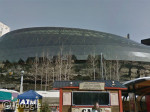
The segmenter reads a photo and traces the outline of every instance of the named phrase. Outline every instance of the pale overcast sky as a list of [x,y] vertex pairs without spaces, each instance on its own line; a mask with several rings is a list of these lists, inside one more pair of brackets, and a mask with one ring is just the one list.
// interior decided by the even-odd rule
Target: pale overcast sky
[[148,0],[0,0],[0,21],[4,23],[9,26],[12,30],[24,28],[29,27],[40,27],[47,26],[54,27],[52,26],[59,27],[68,27],[88,29],[100,31],[114,34],[122,36],[126,36],[129,32],[131,39],[140,42],[141,39],[150,38],[150,1]]

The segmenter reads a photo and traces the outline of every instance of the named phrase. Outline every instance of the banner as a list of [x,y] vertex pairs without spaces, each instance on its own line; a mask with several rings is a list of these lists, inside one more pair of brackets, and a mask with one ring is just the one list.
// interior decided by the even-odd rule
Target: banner
[[71,105],[71,92],[64,92],[63,95],[63,105]]
[[112,106],[116,106],[119,105],[118,97],[119,99],[118,94],[119,93],[110,93],[111,99],[111,104]]
[[23,104],[32,105],[37,104],[37,99],[32,100],[30,99],[19,99],[19,103],[20,105]]

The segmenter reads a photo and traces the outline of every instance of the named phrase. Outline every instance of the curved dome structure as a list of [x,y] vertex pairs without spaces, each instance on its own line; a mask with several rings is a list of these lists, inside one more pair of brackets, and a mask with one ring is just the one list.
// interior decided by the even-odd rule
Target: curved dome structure
[[107,33],[96,31],[81,29],[72,28],[54,27],[38,27],[34,28],[29,28],[21,29],[10,32],[0,38],[0,60],[5,60],[16,61],[20,59],[21,58],[25,60],[29,57],[35,57],[37,54],[39,57],[43,55],[41,54],[44,52],[49,54],[49,56],[53,56],[58,55],[59,51],[60,53],[60,48],[63,48],[62,53],[65,54],[69,53],[71,51],[72,55],[75,55],[78,60],[86,60],[88,56],[89,55],[95,53],[96,55],[100,55],[102,53],[105,59],[108,60],[118,60],[139,61],[143,61],[150,62],[150,47],[137,43],[133,41],[120,36],[115,35]]

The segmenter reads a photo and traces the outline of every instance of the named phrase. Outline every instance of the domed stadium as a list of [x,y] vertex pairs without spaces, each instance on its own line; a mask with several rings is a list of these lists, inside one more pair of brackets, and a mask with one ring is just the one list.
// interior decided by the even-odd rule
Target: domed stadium
[[75,55],[78,60],[86,60],[89,54],[92,54],[94,51],[96,55],[100,55],[102,53],[105,59],[108,60],[119,60],[138,61],[142,61],[149,62],[150,60],[150,47],[148,47],[130,40],[123,37],[107,33],[96,31],[81,29],[72,28],[52,27],[40,27],[36,28],[28,28],[16,30],[6,34],[6,35],[2,36],[0,40],[0,60],[5,60],[16,61],[20,59],[26,60],[29,57],[33,57],[36,55],[41,56],[43,51],[44,52],[48,52],[48,54],[53,56],[58,54],[60,51],[60,47],[64,48],[62,53],[67,53],[71,51],[72,54]]
[[[93,80],[100,79],[113,80],[124,81],[129,80],[140,77],[149,76],[150,72],[150,47],[140,44],[124,37],[118,36],[113,34],[96,31],[83,29],[74,28],[54,27],[37,27],[33,28],[26,28],[12,31],[4,35],[0,38],[0,60],[3,66],[0,69],[1,74],[5,74],[4,76],[11,74],[13,74],[12,77],[16,75],[18,79],[15,77],[14,81],[19,81],[21,69],[25,71],[25,82],[34,82],[36,79],[38,84],[42,83],[47,85],[51,82],[55,80]],[[45,58],[53,61],[47,62],[41,60]],[[38,73],[35,80],[34,81],[35,75]],[[32,62],[28,62],[31,58]],[[70,55],[72,57],[66,57]],[[33,89],[32,87],[27,89]]]

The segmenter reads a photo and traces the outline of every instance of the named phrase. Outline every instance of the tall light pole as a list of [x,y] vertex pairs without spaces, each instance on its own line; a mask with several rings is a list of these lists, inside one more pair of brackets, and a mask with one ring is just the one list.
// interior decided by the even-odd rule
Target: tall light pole
[[21,71],[21,82],[20,89],[20,93],[23,93],[23,77],[24,71]]

